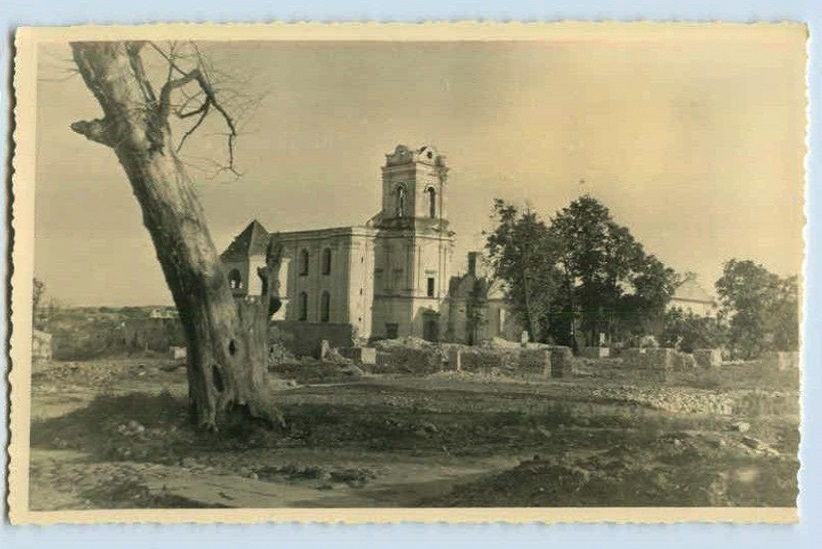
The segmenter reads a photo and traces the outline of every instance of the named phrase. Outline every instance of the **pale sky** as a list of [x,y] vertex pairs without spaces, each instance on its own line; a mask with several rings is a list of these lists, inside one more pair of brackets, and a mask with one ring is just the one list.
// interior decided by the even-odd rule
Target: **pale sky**
[[[494,197],[529,205],[546,219],[584,192],[600,199],[649,251],[678,271],[694,270],[705,288],[711,291],[724,261],[734,257],[754,259],[780,275],[800,273],[802,256],[805,102],[805,32],[799,27],[704,28],[697,32],[691,27],[644,34],[638,28],[629,40],[605,31],[570,40],[565,36],[538,42],[261,42],[201,44],[214,64],[242,80],[249,95],[262,98],[238,141],[237,162],[244,175],[237,180],[192,169],[218,252],[255,217],[271,231],[360,225],[379,210],[383,156],[399,143],[415,146],[430,142],[446,155],[450,167],[448,204],[451,227],[457,234],[457,267],[468,250],[482,247],[481,231],[491,227],[489,215]],[[44,280],[51,294],[72,305],[140,305],[172,302],[129,185],[112,152],[71,132],[72,121],[99,117],[99,108],[79,76],[65,77],[72,66],[67,44],[41,46],[39,64],[35,275]],[[185,159],[202,169],[201,157],[219,158],[221,141],[205,133],[192,140]]]

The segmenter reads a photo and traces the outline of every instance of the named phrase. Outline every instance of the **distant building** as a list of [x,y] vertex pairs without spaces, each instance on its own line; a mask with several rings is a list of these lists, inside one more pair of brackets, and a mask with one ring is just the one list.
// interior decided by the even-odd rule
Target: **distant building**
[[468,252],[468,267],[465,275],[452,277],[449,289],[449,314],[448,333],[451,339],[472,344],[500,337],[514,341],[520,339],[522,328],[509,314],[509,308],[505,298],[505,290],[501,283],[482,268],[479,252]]
[[[333,325],[348,325],[358,336],[385,338],[413,336],[435,341],[447,338],[466,341],[478,335],[485,339],[505,333],[505,313],[501,293],[491,285],[486,314],[497,319],[479,334],[470,335],[455,326],[463,326],[463,321],[456,317],[465,313],[466,277],[456,283],[451,280],[455,234],[449,230],[447,211],[447,171],[444,157],[431,144],[414,149],[399,144],[392,153],[387,154],[382,170],[382,206],[380,211],[363,225],[277,233],[285,251],[280,273],[282,308],[273,316],[276,322],[328,325],[329,334]],[[255,219],[241,232],[221,255],[235,297],[259,294],[262,287],[255,268],[264,264],[266,250],[272,234]]]
[[688,273],[681,284],[677,287],[668,305],[668,309],[678,308],[686,312],[690,312],[699,316],[715,316],[719,310],[719,306],[717,300],[697,282],[696,277],[693,273]]
[[170,307],[164,307],[162,308],[156,308],[152,309],[149,313],[149,318],[160,319],[165,319],[178,318],[179,316],[176,308]]

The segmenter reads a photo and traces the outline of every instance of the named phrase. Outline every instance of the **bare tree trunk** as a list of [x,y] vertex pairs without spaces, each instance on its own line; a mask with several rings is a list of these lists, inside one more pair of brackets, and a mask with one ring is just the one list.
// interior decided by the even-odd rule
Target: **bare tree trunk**
[[279,422],[279,414],[269,401],[267,386],[267,333],[270,314],[279,307],[277,274],[281,252],[275,243],[270,244],[267,265],[259,273],[263,280],[263,292],[259,299],[239,303],[232,297],[226,276],[206,225],[204,213],[182,165],[174,153],[168,119],[170,90],[195,79],[194,73],[175,81],[169,79],[158,97],[145,73],[140,52],[145,43],[125,42],[85,42],[72,44],[74,59],[86,84],[102,107],[102,119],[75,122],[71,128],[91,140],[112,148],[125,171],[142,211],[144,225],[148,229],[166,280],[180,315],[188,345],[188,364],[189,404],[200,427],[216,429],[221,412],[243,405],[252,416]]

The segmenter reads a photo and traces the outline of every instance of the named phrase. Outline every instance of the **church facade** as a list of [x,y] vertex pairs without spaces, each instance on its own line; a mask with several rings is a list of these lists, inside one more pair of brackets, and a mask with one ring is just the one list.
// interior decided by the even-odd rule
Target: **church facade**
[[[506,318],[501,290],[493,284],[483,286],[493,294],[483,296],[482,302],[492,304],[491,318],[479,329],[464,318],[470,311],[468,294],[476,288],[476,284],[457,283],[467,277],[478,278],[473,271],[459,277],[453,277],[454,234],[449,228],[447,204],[448,186],[446,159],[434,146],[427,145],[414,149],[399,144],[385,159],[382,169],[382,202],[380,211],[363,225],[276,233],[285,251],[280,274],[282,307],[274,316],[275,321],[316,325],[322,331],[323,326],[350,326],[354,334],[362,338],[420,337],[430,341],[448,340],[472,342],[478,337],[487,338],[508,335],[517,331]],[[221,255],[234,295],[239,298],[260,293],[260,282],[255,273],[264,262],[268,244],[273,235],[255,219],[242,231]],[[487,310],[478,317],[488,317]]]

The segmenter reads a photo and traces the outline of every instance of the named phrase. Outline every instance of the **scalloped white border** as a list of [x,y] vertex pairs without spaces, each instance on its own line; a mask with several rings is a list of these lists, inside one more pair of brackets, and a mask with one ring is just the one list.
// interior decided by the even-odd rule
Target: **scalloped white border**
[[500,23],[463,21],[452,23],[311,23],[231,24],[155,24],[120,26],[22,27],[15,35],[14,86],[15,98],[11,225],[13,231],[10,358],[10,401],[9,488],[7,501],[12,524],[100,523],[107,522],[144,523],[235,523],[282,522],[321,523],[383,523],[416,522],[478,523],[489,522],[524,523],[610,522],[631,523],[716,522],[753,523],[796,523],[799,519],[798,508],[568,508],[364,509],[148,509],[132,510],[32,511],[28,510],[31,344],[32,324],[31,303],[34,249],[34,212],[37,45],[49,41],[90,40],[204,40],[421,41],[477,41],[598,40],[607,31],[609,40],[627,41],[648,39],[647,33],[666,33],[675,25],[681,39],[697,38],[706,26],[721,25],[730,33],[754,26],[778,40],[788,25],[808,35],[807,25],[794,22],[721,23],[633,22],[598,22],[566,21],[547,23]]

